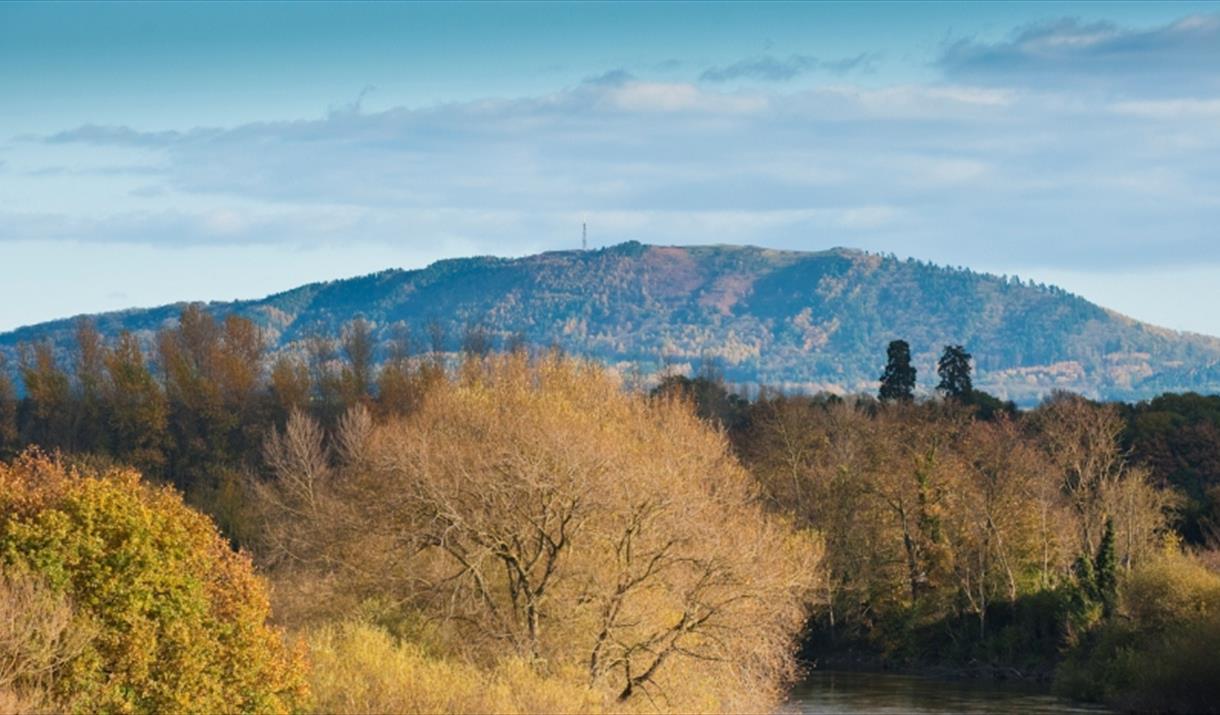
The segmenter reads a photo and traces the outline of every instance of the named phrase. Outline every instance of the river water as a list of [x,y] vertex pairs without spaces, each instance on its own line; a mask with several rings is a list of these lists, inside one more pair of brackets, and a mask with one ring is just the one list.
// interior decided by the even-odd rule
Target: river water
[[947,680],[883,673],[856,672],[814,671],[792,691],[787,712],[835,715],[905,715],[931,713],[948,713],[1041,715],[1075,713],[1097,714],[1110,712],[1103,708],[1062,700],[1035,686],[1023,684],[987,681]]

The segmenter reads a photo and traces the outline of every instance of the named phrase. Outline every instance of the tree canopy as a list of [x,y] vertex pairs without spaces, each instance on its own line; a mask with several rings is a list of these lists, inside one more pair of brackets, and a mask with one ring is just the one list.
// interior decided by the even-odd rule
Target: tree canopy
[[909,401],[913,399],[916,382],[916,370],[911,363],[911,353],[909,344],[903,340],[892,340],[887,347],[887,361],[883,372],[880,378],[879,398],[884,401]]

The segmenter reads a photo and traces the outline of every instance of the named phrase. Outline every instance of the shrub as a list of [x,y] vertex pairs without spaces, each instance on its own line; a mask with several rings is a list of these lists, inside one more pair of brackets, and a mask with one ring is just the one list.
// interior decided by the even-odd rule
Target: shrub
[[48,590],[76,607],[58,614],[70,620],[72,630],[91,634],[78,653],[56,667],[50,693],[60,709],[119,712],[279,712],[297,709],[306,693],[299,660],[287,651],[280,634],[266,625],[269,609],[265,588],[246,557],[232,551],[207,518],[189,509],[173,490],[149,487],[130,470],[85,475],[31,451],[9,465],[0,465],[0,563],[7,573],[24,573],[43,580]]
[[1057,689],[1069,695],[1103,701],[1131,711],[1197,713],[1220,712],[1220,663],[1214,657],[1216,643],[1220,642],[1220,576],[1184,555],[1170,554],[1137,569],[1123,584],[1117,617],[1106,622],[1074,651],[1061,667],[1056,679]]
[[313,665],[310,683],[317,711],[339,715],[349,713],[603,713],[612,704],[600,693],[557,676],[542,676],[518,659],[509,658],[489,668],[428,656],[420,646],[394,639],[388,632],[371,625],[354,622],[322,626],[310,632],[309,643]]

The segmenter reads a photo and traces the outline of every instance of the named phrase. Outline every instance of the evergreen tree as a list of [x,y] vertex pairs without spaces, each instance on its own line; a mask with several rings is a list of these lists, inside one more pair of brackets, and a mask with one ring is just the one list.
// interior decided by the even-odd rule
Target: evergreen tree
[[884,401],[895,400],[909,403],[913,398],[913,393],[916,382],[916,370],[911,364],[910,348],[907,342],[902,340],[894,340],[889,343],[887,350],[887,363],[881,379],[879,398]]
[[1113,519],[1107,518],[1102,538],[1094,562],[1094,579],[1097,599],[1102,605],[1104,618],[1112,617],[1117,600],[1117,560]]
[[1086,554],[1080,554],[1073,563],[1072,569],[1076,582],[1078,595],[1083,596],[1081,600],[1086,605],[1097,600],[1097,582],[1093,559]]
[[946,345],[938,364],[938,374],[941,379],[937,389],[949,397],[965,400],[970,398],[973,392],[971,373],[971,362],[972,356],[960,345]]

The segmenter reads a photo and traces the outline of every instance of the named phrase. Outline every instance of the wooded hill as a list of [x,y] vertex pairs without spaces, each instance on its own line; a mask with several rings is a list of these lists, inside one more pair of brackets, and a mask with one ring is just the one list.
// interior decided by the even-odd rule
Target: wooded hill
[[[945,344],[964,344],[976,360],[976,385],[1003,398],[1030,404],[1056,388],[1077,391],[1095,398],[1134,400],[1169,391],[1220,392],[1220,339],[1164,329],[1127,318],[1060,289],[1019,280],[841,248],[818,252],[779,251],[747,246],[659,247],[631,242],[600,250],[551,252],[518,259],[479,257],[441,261],[421,270],[388,270],[368,276],[307,285],[260,300],[208,304],[216,318],[233,312],[256,321],[275,349],[299,350],[311,335],[337,335],[342,325],[360,315],[373,323],[376,338],[386,343],[406,329],[416,350],[459,350],[472,339],[494,345],[516,341],[553,346],[646,375],[662,369],[694,369],[710,363],[730,382],[808,391],[874,391],[887,342],[898,337],[910,342],[922,389],[932,388],[935,359]],[[108,338],[128,329],[146,341],[178,317],[183,304],[95,315],[98,328]],[[30,326],[0,336],[0,349],[15,366],[17,344],[50,340],[66,352],[73,340],[75,321],[67,319]]]

